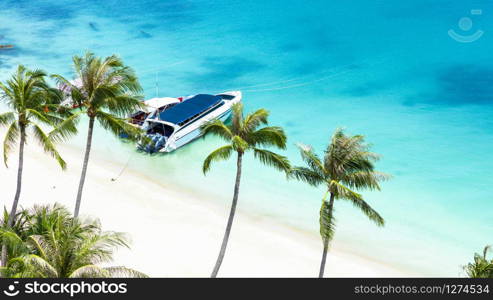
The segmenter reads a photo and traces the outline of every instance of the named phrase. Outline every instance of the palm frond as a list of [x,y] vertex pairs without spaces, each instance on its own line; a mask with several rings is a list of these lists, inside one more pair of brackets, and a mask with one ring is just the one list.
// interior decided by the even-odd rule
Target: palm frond
[[111,261],[112,257],[113,250],[119,247],[125,247],[129,249],[128,240],[125,234],[116,232],[107,232],[101,233],[99,232],[96,234],[87,235],[79,244],[77,252],[74,255],[74,260],[77,262],[82,262],[89,261],[94,264],[101,263],[105,263]]
[[[5,85],[6,84],[0,82],[0,92],[1,90],[0,98],[7,101],[7,104],[12,108],[14,108],[12,101],[13,100],[16,98],[16,94],[14,90],[14,89],[9,88],[9,86]],[[8,81],[11,82],[11,80]]]
[[303,160],[308,166],[311,169],[315,172],[322,174],[325,174],[326,172],[325,168],[319,157],[315,154],[311,146],[306,145],[299,143],[297,145],[298,149],[299,148],[301,156]]
[[233,135],[237,135],[241,133],[243,130],[243,104],[240,102],[233,104],[232,109],[232,115],[231,119],[232,125],[231,123],[232,131]]
[[12,229],[8,229],[0,228],[0,237],[2,238],[3,242],[8,244],[10,248],[11,247],[14,248],[25,247],[25,245],[19,235],[12,231]]
[[44,113],[42,113],[34,109],[27,108],[25,111],[29,114],[29,117],[35,117],[33,118],[45,124],[49,125],[53,125],[53,123],[50,119],[50,116]]
[[6,112],[1,114],[0,115],[0,126],[6,126],[10,124],[11,122],[15,121],[15,114],[12,112]]
[[332,180],[330,183],[329,188],[330,192],[334,194],[337,199],[342,199],[349,200],[353,205],[361,210],[370,220],[374,222],[379,226],[383,226],[385,222],[378,212],[375,211],[369,204],[365,202],[361,194],[357,193],[353,191],[336,181]]
[[79,111],[69,116],[55,126],[54,128],[48,135],[50,139],[56,142],[60,142],[65,141],[71,137],[77,134],[78,130],[77,129],[77,125],[79,121],[81,116],[85,112]]
[[45,250],[45,244],[46,244],[40,232],[39,234],[35,234],[29,235],[26,241],[26,242],[34,247],[37,251],[39,256],[44,259],[48,258],[47,254]]
[[92,265],[85,265],[78,268],[71,273],[69,274],[68,278],[109,278],[110,276],[110,272],[108,272],[105,268],[94,265],[90,264]]
[[227,160],[231,155],[233,151],[233,147],[230,145],[225,145],[215,150],[207,156],[207,157],[204,161],[202,169],[204,174],[206,174],[210,169],[211,163],[216,161]]
[[[488,245],[484,247],[483,252],[483,259],[485,259],[486,261],[488,253],[493,249],[493,246],[492,245]],[[492,262],[493,264],[493,261]]]
[[[115,115],[123,117],[131,113],[140,108],[146,107],[145,106],[142,101],[142,96],[138,95],[130,94],[123,94],[117,90],[111,96],[107,97],[104,106],[106,108]],[[101,87],[98,91],[102,90]]]
[[289,160],[284,156],[278,154],[264,149],[253,148],[254,154],[254,156],[260,160],[263,164],[273,167],[288,174],[291,168]]
[[247,132],[252,132],[261,125],[264,124],[268,124],[268,120],[269,112],[263,108],[247,115],[244,120],[242,125],[242,129]]
[[71,89],[73,89],[78,88],[74,85],[73,85],[71,81],[62,76],[57,74],[52,74],[54,75],[50,75],[50,76],[56,83],[59,87],[67,87]]
[[19,137],[20,135],[20,130],[17,124],[17,122],[13,122],[9,127],[7,131],[4,139],[3,148],[3,152],[4,163],[7,168],[8,168],[8,156],[13,148],[15,143]]
[[215,120],[211,121],[204,124],[201,128],[202,132],[204,136],[210,133],[211,134],[216,135],[228,141],[232,139],[233,135],[230,128],[221,121],[222,120]]
[[31,125],[33,129],[34,135],[38,142],[43,148],[45,152],[49,154],[54,158],[55,158],[63,170],[67,169],[66,168],[66,163],[62,158],[56,149],[55,146],[50,138],[37,124],[33,123]]
[[29,254],[31,255],[26,255],[19,258],[24,262],[24,264],[30,267],[35,270],[36,277],[47,278],[56,278],[58,277],[58,273],[56,270],[49,262],[42,258],[34,254]]
[[121,266],[116,266],[112,267],[106,267],[105,269],[112,278],[148,278],[149,276],[143,273],[130,268],[125,267]]
[[286,145],[287,139],[286,135],[281,127],[273,126],[271,127],[265,127],[258,130],[252,132],[248,136],[248,138],[253,145],[258,146],[266,146],[268,147],[273,146],[282,149],[286,149]]
[[379,183],[388,180],[392,177],[389,175],[381,172],[375,171],[357,171],[348,174],[344,174],[341,180],[346,183],[349,187],[353,188],[362,189],[364,188],[372,190],[380,190],[380,186]]
[[126,134],[129,138],[135,140],[139,140],[143,134],[142,130],[131,125],[127,123],[125,119],[119,118],[109,113],[101,111],[97,111],[96,116],[97,119],[103,128],[109,131],[115,135],[118,136],[122,134]]
[[300,181],[306,182],[307,183],[313,186],[318,186],[324,183],[325,183],[325,179],[323,175],[309,168],[303,167],[294,167],[290,170],[289,175],[289,177],[293,177]]

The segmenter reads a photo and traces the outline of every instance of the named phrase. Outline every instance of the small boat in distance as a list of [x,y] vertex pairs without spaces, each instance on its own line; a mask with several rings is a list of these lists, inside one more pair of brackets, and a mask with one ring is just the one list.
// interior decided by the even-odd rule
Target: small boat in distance
[[151,142],[141,143],[138,146],[148,152],[171,152],[181,147],[198,138],[202,135],[201,126],[210,121],[218,119],[224,121],[230,116],[232,105],[241,101],[242,95],[240,91],[230,91],[215,95],[207,94],[199,94],[190,97],[184,101],[174,105],[172,107],[148,117],[147,118],[141,128],[146,132],[147,136]]
[[14,45],[10,44],[0,44],[0,49],[10,49],[14,48]]

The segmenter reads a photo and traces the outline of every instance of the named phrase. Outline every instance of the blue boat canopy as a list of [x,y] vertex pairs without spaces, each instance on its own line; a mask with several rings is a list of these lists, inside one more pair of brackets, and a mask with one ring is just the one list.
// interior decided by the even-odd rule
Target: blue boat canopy
[[222,101],[222,97],[218,96],[206,94],[199,94],[160,113],[157,119],[179,125],[188,119],[207,110]]

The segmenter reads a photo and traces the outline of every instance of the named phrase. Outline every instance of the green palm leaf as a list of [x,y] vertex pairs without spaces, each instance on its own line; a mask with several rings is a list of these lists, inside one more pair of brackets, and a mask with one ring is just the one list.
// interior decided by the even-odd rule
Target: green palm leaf
[[233,138],[233,134],[230,128],[225,124],[221,121],[216,119],[216,120],[211,121],[206,123],[201,129],[203,134],[204,134],[204,138],[207,134],[211,134],[216,135],[226,140],[229,140]]
[[253,148],[254,154],[254,156],[260,160],[263,164],[273,167],[288,174],[290,170],[290,164],[288,159],[284,156],[280,155],[268,150],[263,149]]
[[125,119],[119,118],[112,114],[101,111],[99,111],[95,114],[97,119],[103,128],[109,131],[115,135],[127,134],[129,138],[137,140],[141,137],[143,133],[140,129],[133,126],[127,123]]
[[59,277],[56,270],[49,262],[42,258],[34,254],[28,254],[19,258],[23,261],[24,265],[28,266],[28,271],[29,269],[32,276],[29,277],[53,278]]
[[233,135],[238,135],[243,136],[245,131],[243,127],[243,104],[241,103],[235,103],[232,107],[232,125],[231,123]]
[[248,137],[252,140],[250,141],[254,146],[275,147],[282,149],[286,149],[286,145],[287,139],[283,129],[280,127],[265,127],[250,133],[252,134]]
[[326,174],[326,171],[324,166],[322,162],[315,152],[314,154],[312,147],[310,146],[298,143],[297,146],[299,148],[301,156],[303,160],[314,172],[322,174]]
[[110,277],[110,273],[104,268],[100,267],[96,265],[85,265],[78,268],[71,273],[68,277],[69,278],[108,278]]
[[4,163],[7,168],[8,166],[8,157],[13,147],[20,135],[20,131],[18,126],[16,122],[12,122],[7,131],[4,139],[3,148],[3,153]]
[[44,151],[48,153],[57,160],[57,161],[63,170],[67,169],[66,168],[66,163],[62,158],[56,149],[53,143],[53,142],[47,134],[37,125],[33,123],[32,126],[34,134],[34,136],[42,147],[43,147]]
[[313,186],[318,186],[324,183],[325,183],[325,178],[323,174],[321,174],[315,170],[305,167],[293,167],[290,171],[289,173],[290,177],[293,177],[300,181],[306,182],[307,183]]
[[252,132],[257,129],[260,125],[264,124],[264,125],[268,123],[268,119],[269,113],[266,109],[260,109],[248,115],[244,118],[243,125],[243,130],[248,132]]
[[12,112],[6,112],[1,114],[0,115],[0,126],[5,126],[11,124],[14,120],[15,122],[15,114]]
[[347,174],[343,179],[349,187],[354,188],[361,189],[380,190],[380,182],[388,180],[392,177],[387,174],[381,172],[375,171],[358,171]]
[[57,142],[62,142],[77,134],[78,130],[77,129],[78,120],[79,122],[81,115],[85,112],[79,111],[69,116],[61,122],[57,124],[53,130],[48,134],[50,139]]
[[148,278],[149,276],[143,273],[130,268],[125,267],[121,266],[118,266],[114,267],[109,267],[105,268],[105,269],[111,277],[120,278]]
[[228,160],[231,155],[233,151],[233,147],[230,145],[226,145],[215,150],[207,156],[208,157],[204,160],[203,167],[203,173],[206,174],[210,169],[211,163],[215,161]]
[[330,189],[335,191],[336,197],[348,200],[356,207],[360,209],[368,218],[374,222],[379,226],[383,226],[385,222],[383,218],[367,203],[363,200],[362,195],[355,192],[344,186],[338,182],[332,181],[330,185]]

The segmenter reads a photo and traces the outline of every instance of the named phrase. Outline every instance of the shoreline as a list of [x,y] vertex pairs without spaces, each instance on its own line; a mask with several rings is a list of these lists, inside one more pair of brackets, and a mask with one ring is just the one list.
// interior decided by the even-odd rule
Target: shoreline
[[[104,158],[103,153],[92,152],[81,207],[81,215],[100,218],[104,230],[114,230],[128,233],[132,241],[131,250],[121,249],[116,252],[114,264],[127,266],[146,273],[152,277],[208,277],[216,259],[230,207],[198,195],[190,190],[185,191],[174,189],[171,184],[159,182],[131,168],[127,168],[115,182],[110,180],[121,171],[124,165]],[[219,277],[317,277],[322,247],[317,234],[262,216],[242,212],[241,200],[227,251]],[[58,202],[73,210],[83,151],[74,145],[58,145],[62,157],[67,161],[68,168],[65,172],[60,169],[55,161],[36,146],[30,145],[25,150],[25,171],[20,206],[28,207],[35,203],[42,204]],[[337,244],[329,251],[326,272],[326,277],[405,277],[422,275],[359,255],[355,255]],[[9,169],[0,168],[0,181],[8,183],[3,204],[9,206],[15,188],[16,156],[11,155]],[[50,195],[45,199],[39,199],[39,195]]]

